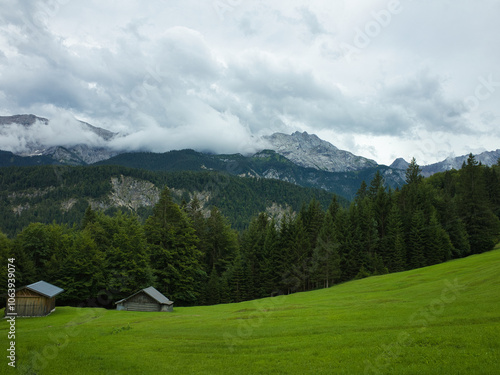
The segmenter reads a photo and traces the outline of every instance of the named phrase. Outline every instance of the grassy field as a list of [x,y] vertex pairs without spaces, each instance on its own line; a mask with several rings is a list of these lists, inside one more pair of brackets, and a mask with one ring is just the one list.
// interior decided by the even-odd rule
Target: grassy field
[[[7,365],[8,360],[4,354],[0,364],[0,373],[45,374],[294,374],[500,374],[500,249],[491,252],[426,268],[351,282],[323,290],[234,304],[205,307],[175,308],[175,313],[141,313],[60,307],[48,317],[17,319],[16,324],[16,371]],[[2,321],[0,325],[0,345],[5,355],[9,347],[7,337],[8,322]]]

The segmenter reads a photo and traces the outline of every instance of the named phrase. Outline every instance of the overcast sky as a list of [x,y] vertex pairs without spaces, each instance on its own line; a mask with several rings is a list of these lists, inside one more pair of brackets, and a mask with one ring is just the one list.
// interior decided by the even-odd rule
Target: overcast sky
[[389,165],[397,156],[409,160],[414,156],[421,165],[439,161],[449,156],[500,148],[500,0],[400,0],[345,0],[46,0],[30,1],[2,0],[0,7],[0,115],[31,113],[52,119],[65,118],[71,115],[97,126],[126,134],[115,146],[131,149],[147,149],[160,152],[172,149],[193,148],[202,151],[247,153],[259,149],[259,136],[278,132],[306,131],[315,134],[343,149]]

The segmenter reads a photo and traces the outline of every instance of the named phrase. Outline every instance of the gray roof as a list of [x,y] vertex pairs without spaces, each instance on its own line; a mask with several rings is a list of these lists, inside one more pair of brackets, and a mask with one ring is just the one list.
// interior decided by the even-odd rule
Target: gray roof
[[174,302],[170,300],[156,289],[154,287],[150,286],[151,287],[145,288],[135,293],[130,296],[123,299],[114,303],[117,304],[123,302],[138,294],[139,293],[143,292],[145,293],[158,302],[159,304],[172,305]]
[[63,289],[53,285],[44,281],[41,281],[34,283],[27,286],[25,288],[43,295],[49,298],[52,298],[56,296],[64,291]]

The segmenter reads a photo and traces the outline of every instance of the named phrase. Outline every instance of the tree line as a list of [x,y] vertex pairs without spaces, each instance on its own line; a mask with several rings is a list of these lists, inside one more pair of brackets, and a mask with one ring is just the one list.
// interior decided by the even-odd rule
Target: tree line
[[[297,212],[290,211],[282,217],[272,217],[264,212],[255,216],[243,232],[236,231],[218,208],[214,206],[207,215],[197,198],[177,205],[166,187],[152,213],[143,224],[134,213],[115,212],[112,216],[87,208],[80,224],[72,227],[60,224],[31,223],[12,239],[0,233],[0,261],[6,265],[6,258],[15,258],[19,287],[42,279],[65,289],[58,303],[76,305],[89,300],[96,300],[100,305],[112,307],[112,303],[142,288],[152,285],[180,305],[229,303],[276,295],[323,288],[354,279],[417,268],[491,250],[500,238],[500,163],[492,167],[482,166],[471,154],[461,169],[438,174],[424,180],[414,159],[406,171],[406,184],[399,190],[386,189],[382,175],[377,174],[369,184],[363,182],[350,206],[341,205],[335,195],[327,210],[314,198]],[[0,274],[2,288],[6,275],[3,269]]]

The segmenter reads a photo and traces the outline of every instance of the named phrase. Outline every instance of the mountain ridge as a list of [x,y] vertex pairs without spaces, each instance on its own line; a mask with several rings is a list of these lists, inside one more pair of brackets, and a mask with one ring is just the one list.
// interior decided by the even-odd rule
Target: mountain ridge
[[[90,146],[86,143],[68,144],[48,145],[43,143],[43,140],[37,139],[35,134],[35,139],[19,139],[20,146],[25,146],[15,148],[23,151],[5,150],[1,150],[11,152],[15,155],[21,157],[30,157],[43,156],[54,160],[53,164],[76,165],[81,165],[90,164],[115,156],[118,152],[106,147]],[[17,129],[12,129],[13,126],[22,126],[24,131],[29,133],[32,127],[39,123],[44,127],[51,125],[49,119],[30,114],[20,114],[22,115],[4,116],[0,116],[0,135],[11,135],[10,132]],[[95,136],[104,145],[118,135],[118,134],[102,128],[94,126],[83,121],[75,119],[74,124],[78,126],[81,131],[89,133]],[[72,125],[68,122],[65,126]],[[44,157],[39,160],[46,160]]]
[[[455,157],[449,157],[442,161],[427,165],[421,166],[422,174],[424,177],[428,177],[436,173],[448,171],[454,169],[459,170],[466,161],[470,154],[471,153]],[[500,159],[500,149],[492,151],[488,151],[478,154],[474,154],[476,161],[480,162],[485,165],[491,166],[497,163]],[[409,164],[404,158],[398,158],[392,163],[390,167],[396,169],[406,169]]]
[[[356,155],[348,151],[341,150],[331,143],[321,139],[317,135],[296,131],[290,135],[282,133],[277,133],[261,137],[266,146],[254,154],[246,156],[238,154],[227,156],[215,154],[181,152],[176,155],[188,159],[174,161],[178,166],[187,164],[194,159],[204,160],[205,164],[197,165],[195,170],[204,169],[224,170],[228,168],[220,162],[225,157],[233,163],[238,162],[244,167],[237,175],[261,178],[273,178],[307,186],[320,187],[330,191],[342,191],[341,187],[333,187],[333,181],[340,186],[342,176],[346,179],[358,180],[359,176],[371,177],[372,171],[381,170],[389,186],[396,187],[404,183],[404,171],[410,163],[401,158],[396,159],[391,165],[387,167],[367,158]],[[97,163],[107,164],[121,159],[112,159],[123,154],[130,159],[131,152],[113,149],[110,142],[120,134],[75,119],[78,129],[98,139],[97,145],[89,145],[83,141],[76,144],[45,145],[35,138],[27,141],[18,139],[25,147],[25,151],[5,150],[0,155],[0,166],[61,164],[62,165],[91,165]],[[9,130],[13,126],[20,126],[29,132],[38,121],[43,127],[50,126],[51,120],[31,114],[9,116],[0,116],[0,134]],[[427,176],[454,168],[459,170],[467,155],[454,158],[448,158],[441,162],[421,167],[423,176]],[[135,167],[151,169],[147,164],[152,164],[158,159],[173,161],[172,154],[160,153],[148,153],[150,161],[140,152],[134,152],[143,163]],[[495,164],[500,157],[500,150],[481,153],[476,159],[487,165]],[[352,196],[352,187],[344,191],[344,196]],[[125,165],[129,166],[132,161],[128,160]],[[279,159],[276,155],[280,155],[284,159]],[[68,125],[74,121],[67,121]]]

